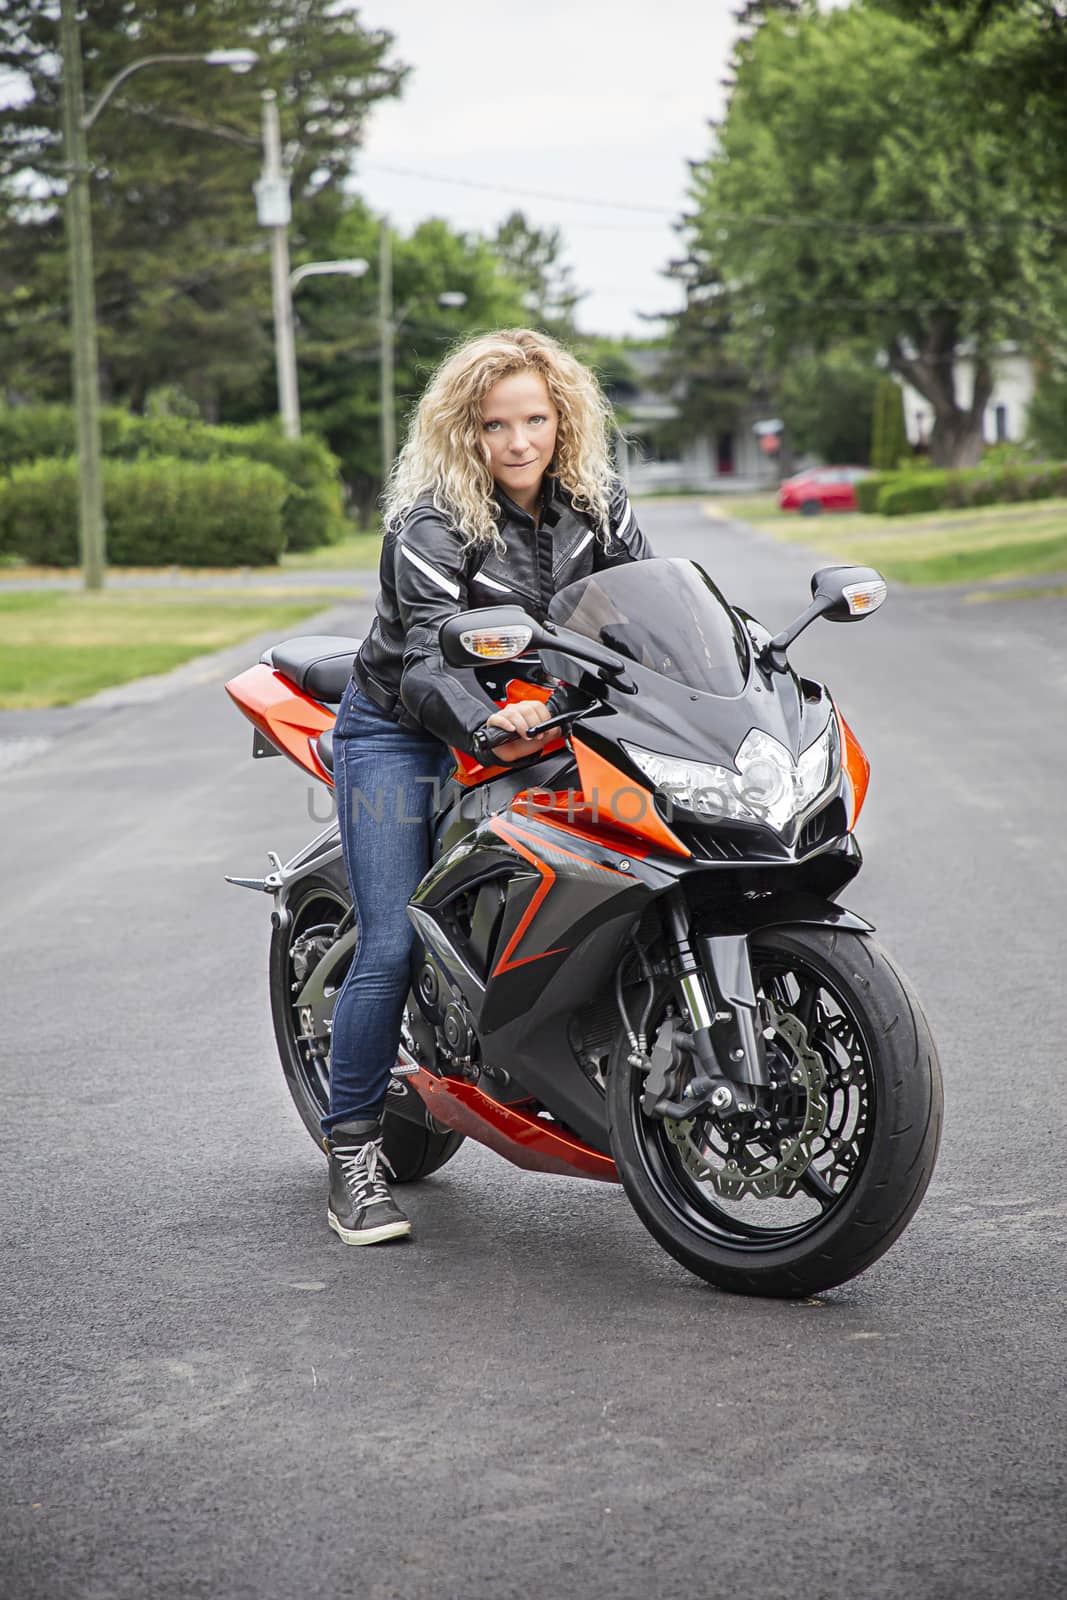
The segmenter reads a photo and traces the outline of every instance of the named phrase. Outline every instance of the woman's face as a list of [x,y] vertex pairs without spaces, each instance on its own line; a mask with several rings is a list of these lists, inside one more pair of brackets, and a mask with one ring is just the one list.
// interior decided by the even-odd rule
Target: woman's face
[[550,397],[544,378],[539,373],[519,372],[502,379],[486,393],[481,402],[482,426],[494,479],[513,501],[527,509],[533,509],[539,495],[543,476],[551,461],[555,448],[558,424],[558,412]]

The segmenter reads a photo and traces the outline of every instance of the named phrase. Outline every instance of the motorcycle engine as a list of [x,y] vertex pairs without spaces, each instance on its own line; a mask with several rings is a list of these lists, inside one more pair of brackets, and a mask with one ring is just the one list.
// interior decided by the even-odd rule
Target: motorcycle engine
[[434,958],[427,954],[417,974],[414,992],[421,1016],[409,1016],[409,1029],[417,1058],[423,1064],[444,1072],[477,1079],[481,1071],[477,1065],[478,1041],[474,1020],[461,996],[457,993]]

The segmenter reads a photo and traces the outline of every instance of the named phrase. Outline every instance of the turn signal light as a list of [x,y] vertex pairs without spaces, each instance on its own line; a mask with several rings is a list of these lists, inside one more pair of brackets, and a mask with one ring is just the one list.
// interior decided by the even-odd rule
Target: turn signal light
[[842,591],[845,600],[852,616],[860,616],[873,612],[881,606],[887,596],[887,585],[884,580],[879,579],[845,586]]
[[460,638],[463,648],[472,654],[484,658],[499,660],[510,659],[522,654],[530,644],[533,635],[530,627],[511,627],[496,629],[474,629],[461,632]]

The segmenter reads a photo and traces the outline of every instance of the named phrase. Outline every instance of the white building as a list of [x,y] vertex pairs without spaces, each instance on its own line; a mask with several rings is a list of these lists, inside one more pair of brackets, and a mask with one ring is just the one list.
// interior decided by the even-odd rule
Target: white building
[[[1014,345],[1004,345],[993,361],[993,389],[983,417],[983,436],[986,444],[1021,441],[1025,437],[1028,411],[1034,390],[1033,362]],[[929,440],[934,420],[933,408],[927,400],[906,382],[902,384],[905,425],[909,444],[919,445]],[[973,385],[974,364],[972,359],[964,356],[957,360],[955,367],[957,401],[962,406],[968,405]]]

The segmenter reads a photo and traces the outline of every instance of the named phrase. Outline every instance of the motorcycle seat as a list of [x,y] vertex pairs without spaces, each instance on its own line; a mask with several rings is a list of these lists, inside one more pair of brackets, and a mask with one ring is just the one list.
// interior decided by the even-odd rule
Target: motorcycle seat
[[318,756],[324,767],[329,773],[333,774],[333,728],[331,727],[321,733],[316,741],[316,749]]
[[262,659],[302,691],[325,703],[338,704],[351,675],[353,660],[363,640],[344,636],[313,635],[291,638],[271,647]]

